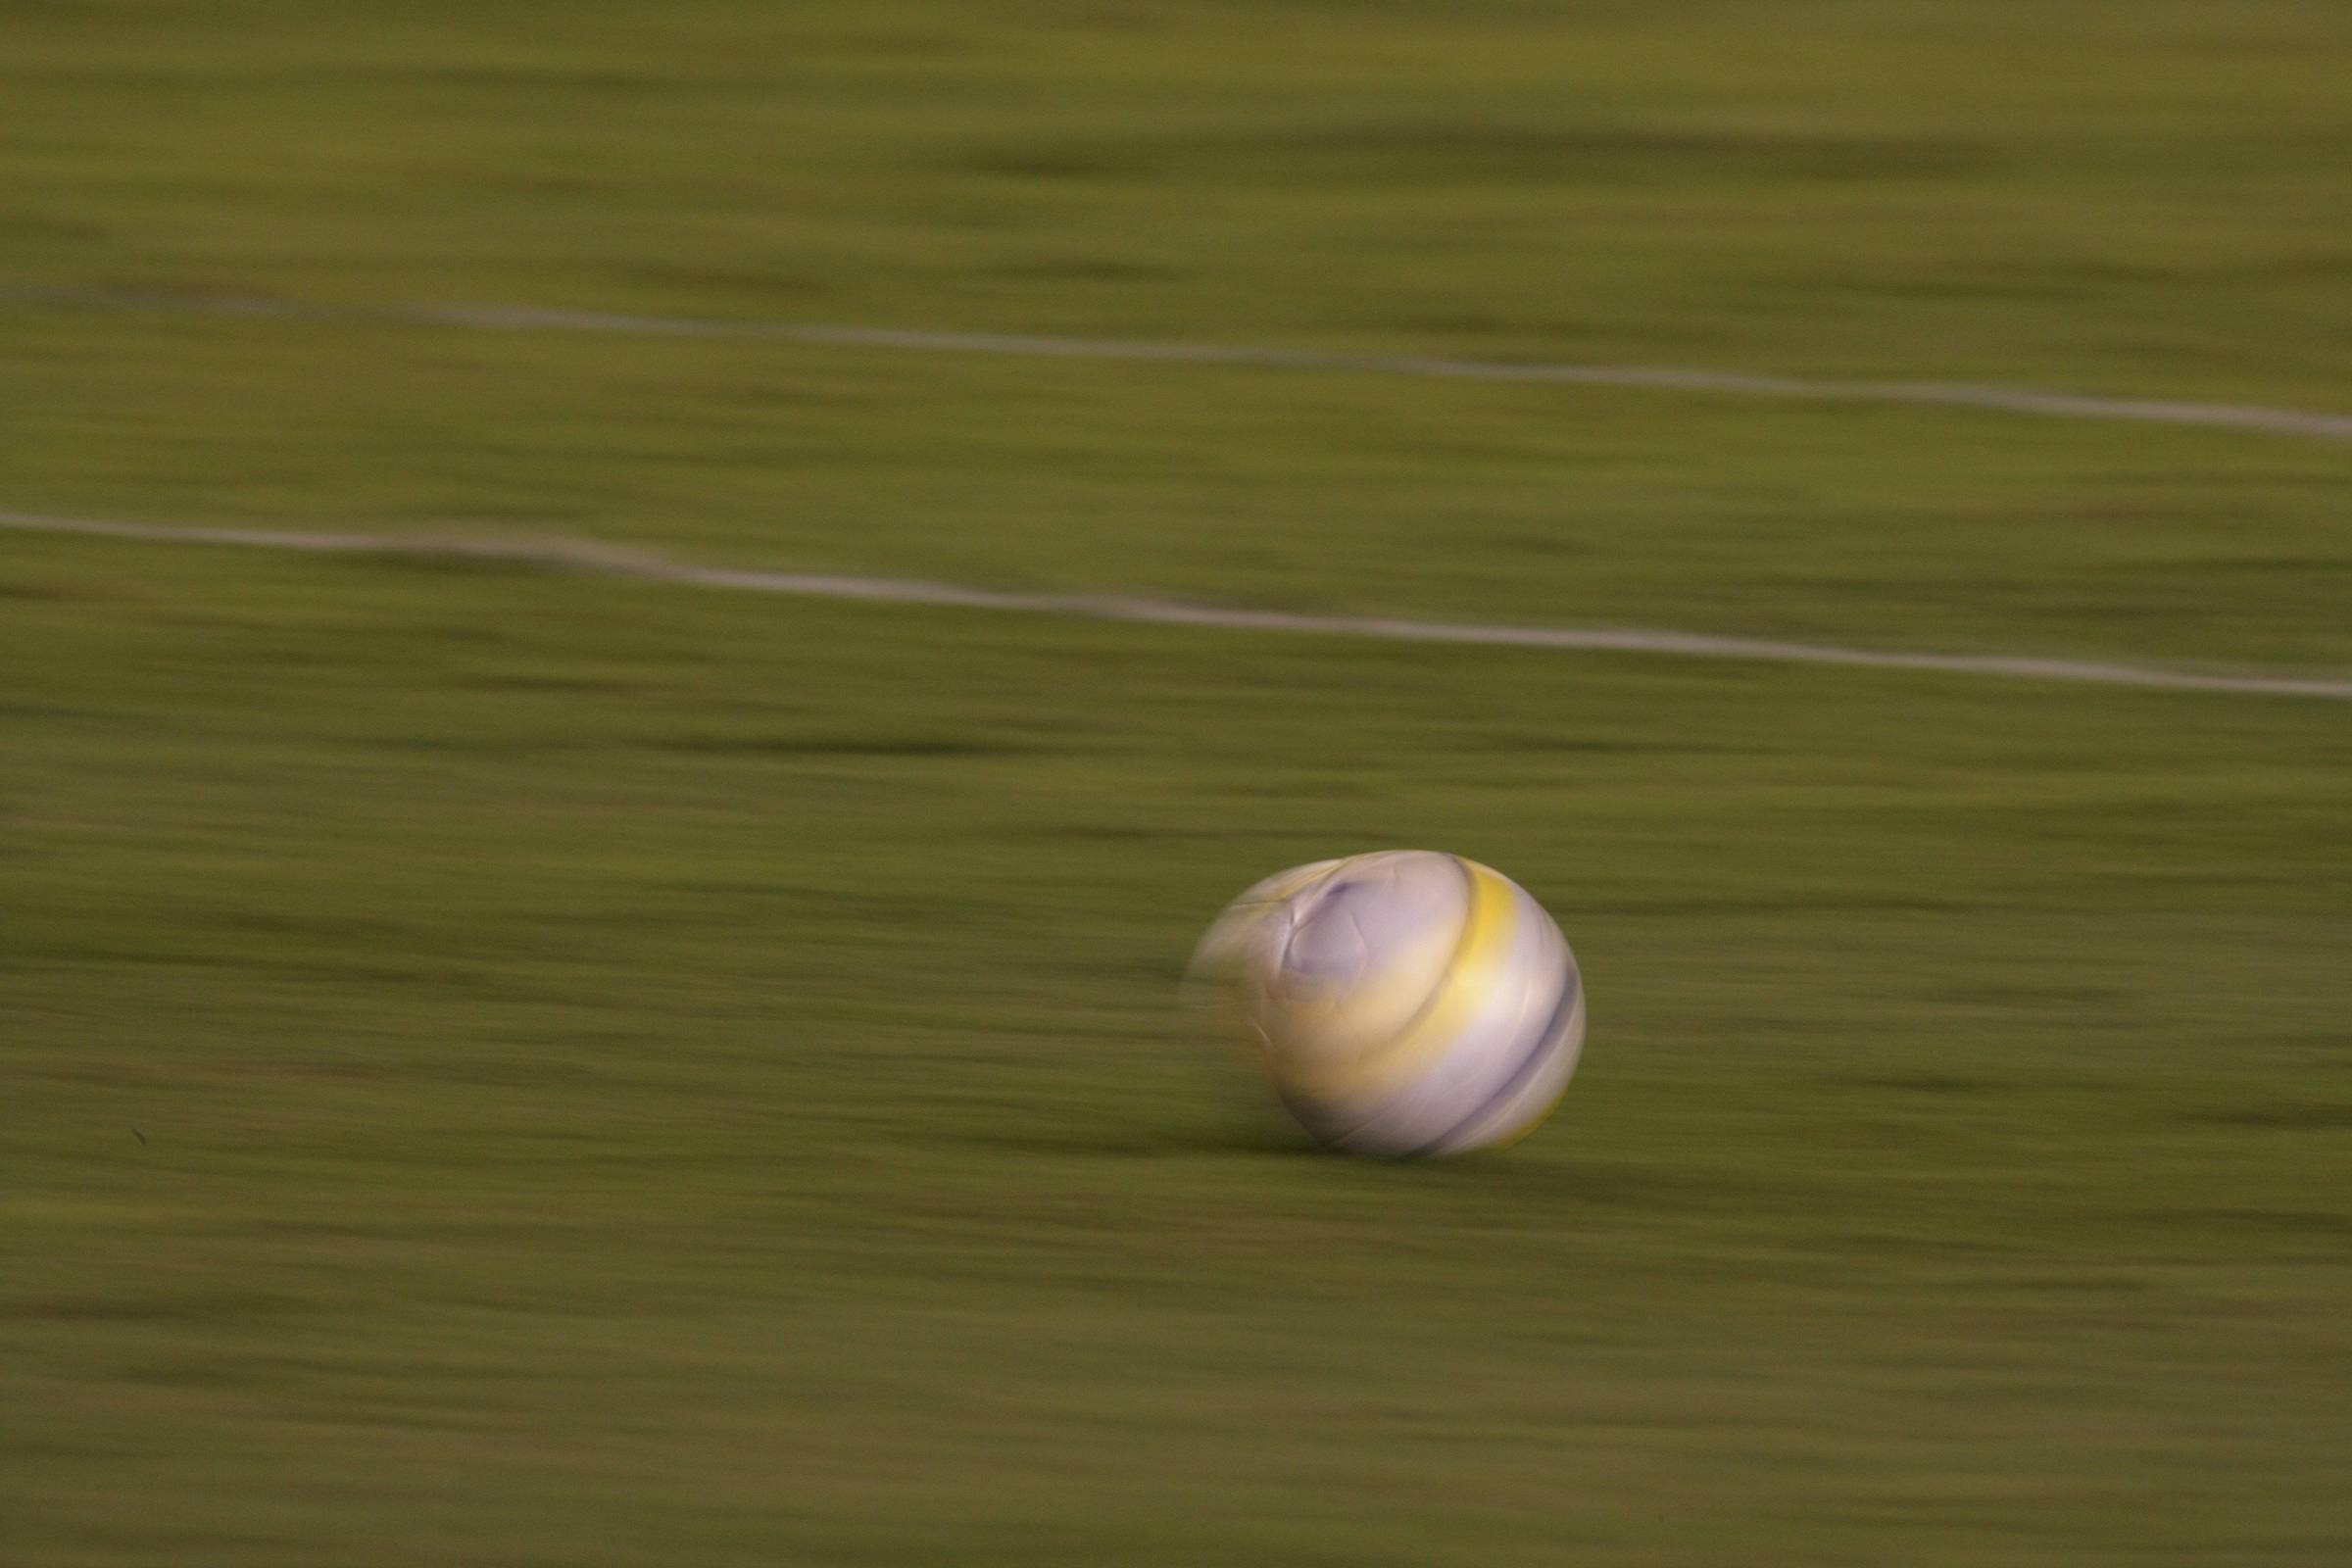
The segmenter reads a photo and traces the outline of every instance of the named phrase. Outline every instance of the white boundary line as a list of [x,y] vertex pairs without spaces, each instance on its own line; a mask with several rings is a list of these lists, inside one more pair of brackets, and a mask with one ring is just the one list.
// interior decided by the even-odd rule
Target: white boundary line
[[1838,381],[1687,368],[1511,362],[1405,355],[1342,353],[1226,345],[603,313],[509,306],[420,305],[348,308],[230,294],[206,295],[30,287],[0,287],[0,303],[266,318],[368,321],[494,331],[543,331],[756,340],[885,350],[1262,368],[1514,383],[1565,384],[1792,401],[1959,408],[2026,416],[2224,428],[2352,443],[2352,415],[2249,404],[2119,397],[2023,387],[1964,383]]
[[507,542],[330,532],[164,525],[0,511],[0,529],[173,544],[206,544],[319,554],[407,556],[430,559],[498,561],[653,582],[782,595],[972,609],[1111,621],[1198,626],[1217,629],[1577,651],[1602,651],[1750,662],[1819,664],[2201,692],[2352,701],[2352,679],[2201,673],[2151,666],[2019,656],[1898,653],[1663,630],[1518,626],[1222,608],[1127,595],[1018,593],[908,579],[790,572],[702,565],[587,541]]

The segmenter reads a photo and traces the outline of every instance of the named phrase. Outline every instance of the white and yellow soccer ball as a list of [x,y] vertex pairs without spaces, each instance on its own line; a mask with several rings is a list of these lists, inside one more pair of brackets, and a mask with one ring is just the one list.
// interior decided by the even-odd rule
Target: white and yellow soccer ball
[[1579,970],[1569,946],[1548,914],[1516,883],[1483,865],[1452,855],[1401,850],[1297,866],[1255,884],[1231,904],[1203,937],[1191,967],[1196,992],[1256,1050],[1280,1099],[1319,1142],[1342,1151],[1390,1157],[1450,1154],[1515,1143],[1545,1118],[1564,1092],[1581,1053],[1587,1013]]

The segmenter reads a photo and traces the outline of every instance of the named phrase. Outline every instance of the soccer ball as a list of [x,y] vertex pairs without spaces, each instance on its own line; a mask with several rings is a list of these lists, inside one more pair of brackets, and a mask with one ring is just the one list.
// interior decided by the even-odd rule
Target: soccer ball
[[1442,1155],[1506,1145],[1526,1135],[1548,1114],[1569,1082],[1581,1051],[1587,1016],[1578,966],[1555,923],[1524,890],[1487,866],[1446,854],[1408,851],[1369,854],[1295,867],[1258,882],[1231,904],[1203,937],[1191,966],[1195,993],[1256,1050],[1279,1097],[1317,1141],[1342,1151],[1383,1156]]

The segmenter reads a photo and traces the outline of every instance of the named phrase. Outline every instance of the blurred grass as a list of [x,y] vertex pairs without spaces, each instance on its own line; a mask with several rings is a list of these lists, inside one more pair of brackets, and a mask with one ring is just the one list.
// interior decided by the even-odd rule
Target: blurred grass
[[[4,559],[9,1053],[4,1512],[21,1562],[760,1562],[1626,1561],[2296,1562],[2352,1544],[2344,1496],[2348,1144],[2346,729],[2334,708],[1770,669],[1244,638],[774,602],[521,573],[13,540]],[[1297,1156],[1230,1061],[1187,1044],[1166,1010],[1188,941],[1224,896],[1270,865],[1388,843],[1446,843],[1507,866],[1548,900],[1581,947],[1596,999],[1592,1056],[1557,1124],[1511,1156],[1450,1168],[1380,1168]]]
[[474,299],[1556,357],[1708,363],[1793,372],[2002,379],[2349,407],[2352,19],[2332,0],[1933,3],[1548,7],[1506,0],[1331,7],[1181,0],[665,5],[501,3],[110,5],[42,0],[0,16],[8,270],[20,281],[250,289],[357,301]]
[[[2348,1552],[2352,1067],[2350,734],[2339,707],[1776,668],[1231,636],[741,598],[495,568],[4,537],[0,557],[0,1559],[53,1565],[408,1563],[2315,1563]],[[462,300],[2010,381],[2345,408],[2350,26],[2327,4],[1463,6],[118,6],[42,2],[0,13],[0,285],[229,290],[356,303]],[[1646,623],[1899,645],[2342,667],[2348,654],[2344,451],[2249,435],[1700,398],[62,310],[0,302],[0,505],[168,520],[594,535],[724,561],[1510,619]],[[1503,1159],[1397,1170],[1303,1157],[1230,1062],[1186,1039],[1168,995],[1193,934],[1231,891],[1291,860],[1417,842],[1495,862],[1555,907],[1591,973],[1594,1043],[1558,1124]]]
[[[652,312],[2009,382],[2352,410],[2352,20],[2330,3],[1987,5],[1599,6],[1112,4],[740,6],[25,6],[0,20],[0,85],[15,127],[1,150],[0,285],[249,293],[362,305],[500,301]],[[0,456],[13,505],[308,524],[546,527],[673,545],[719,560],[1500,619],[1596,621],[1925,646],[2343,667],[2352,589],[2351,453],[2324,442],[1935,410],[1807,407],[1610,389],[1394,383],[1341,375],[918,357],[728,341],[583,338],[78,311],[1,295]]]
[[388,531],[591,535],[716,563],[911,575],[1021,588],[1142,591],[1250,604],[1544,623],[1642,625],[1897,646],[2352,669],[2352,448],[2224,431],[2180,431],[1944,411],[1806,407],[1593,389],[1406,382],[1357,375],[1018,361],[740,343],[35,313],[14,318],[20,414],[0,440],[15,505],[168,521],[220,520]]

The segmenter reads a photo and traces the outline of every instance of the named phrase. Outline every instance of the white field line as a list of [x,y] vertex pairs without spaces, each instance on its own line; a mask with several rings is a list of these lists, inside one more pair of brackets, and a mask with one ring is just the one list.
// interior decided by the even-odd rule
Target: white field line
[[404,306],[346,308],[248,296],[15,287],[0,289],[0,303],[289,319],[335,319],[503,331],[544,331],[757,340],[886,350],[1281,369],[1497,382],[1563,384],[1795,401],[1962,408],[2027,416],[2225,428],[2352,442],[2352,415],[2262,405],[2120,397],[2024,387],[1930,381],[1839,381],[1688,368],[1501,361],[1187,343],[604,313],[508,306]]
[[176,544],[206,544],[319,554],[403,556],[428,559],[497,561],[653,582],[781,595],[971,609],[1110,621],[1197,626],[1216,629],[1576,651],[1601,651],[1747,662],[1800,663],[2112,685],[2166,690],[2352,701],[2352,679],[2207,673],[2151,666],[2023,656],[1900,653],[1665,630],[1522,626],[1223,608],[1128,595],[1020,593],[906,579],[707,566],[588,541],[554,539],[512,542],[311,531],[158,525],[131,521],[56,516],[0,510],[0,529]]

